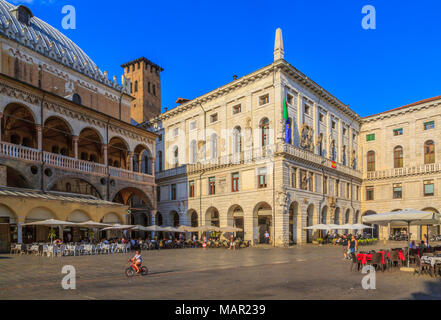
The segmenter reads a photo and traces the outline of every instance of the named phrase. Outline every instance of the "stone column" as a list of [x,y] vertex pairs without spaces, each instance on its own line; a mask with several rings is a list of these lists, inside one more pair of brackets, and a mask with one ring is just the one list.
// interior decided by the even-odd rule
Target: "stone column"
[[2,141],[2,137],[1,126],[3,115],[2,111],[1,113],[0,111],[0,143]]
[[133,171],[133,158],[134,154],[133,152],[129,152],[128,161],[129,162],[128,169],[129,171]]
[[151,162],[150,164],[151,170],[150,172],[152,176],[153,175],[155,174],[155,165],[156,159],[153,157],[149,159]]
[[74,158],[77,159],[78,159],[78,145],[79,137],[77,136],[73,136],[74,152]]
[[104,165],[106,165],[107,167],[108,161],[108,146],[107,144],[103,144],[102,146],[102,150]]
[[22,243],[22,227],[21,223],[18,223],[17,226],[17,243],[20,244]]
[[[252,210],[252,208],[248,214],[244,208],[244,240],[249,240],[253,245],[254,235],[254,219]],[[257,234],[256,237],[257,239]]]
[[37,134],[38,144],[38,150],[41,151],[42,151],[43,147],[42,144],[43,146],[43,141],[42,126],[40,125],[36,125]]

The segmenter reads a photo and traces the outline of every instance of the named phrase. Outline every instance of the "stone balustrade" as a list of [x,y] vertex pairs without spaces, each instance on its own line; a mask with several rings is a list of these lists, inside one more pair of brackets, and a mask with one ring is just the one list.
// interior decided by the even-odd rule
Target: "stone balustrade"
[[0,157],[3,157],[22,160],[32,162],[37,162],[41,163],[42,159],[42,155],[45,165],[46,165],[66,170],[106,176],[107,175],[124,180],[135,181],[142,183],[149,183],[154,184],[156,178],[152,175],[132,171],[120,168],[108,167],[102,164],[82,160],[48,152],[43,152],[43,154],[39,150],[5,142],[0,142]]
[[9,143],[5,142],[0,142],[0,155],[4,157],[21,159],[26,161],[30,161],[37,162],[41,161],[41,153],[39,150],[22,146]]
[[430,174],[435,173],[441,171],[441,163],[435,163],[431,164],[426,164],[408,167],[399,168],[395,168],[383,170],[368,172],[364,172],[364,178],[368,180],[388,179],[391,178],[407,176],[416,175]]

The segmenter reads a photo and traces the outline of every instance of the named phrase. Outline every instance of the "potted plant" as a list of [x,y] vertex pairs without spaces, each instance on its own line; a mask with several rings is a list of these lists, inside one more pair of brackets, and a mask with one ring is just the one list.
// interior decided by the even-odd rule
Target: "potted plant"
[[50,239],[51,243],[53,242],[53,238],[57,237],[56,236],[56,233],[54,229],[52,228],[50,228],[50,230],[48,234],[48,239]]

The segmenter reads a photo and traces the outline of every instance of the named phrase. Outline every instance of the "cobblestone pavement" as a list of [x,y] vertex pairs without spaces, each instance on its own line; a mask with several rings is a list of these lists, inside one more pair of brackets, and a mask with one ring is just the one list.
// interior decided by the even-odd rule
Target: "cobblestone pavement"
[[[139,276],[129,279],[124,274],[129,254],[51,258],[21,255],[0,255],[0,299],[242,299],[436,299],[441,299],[441,281],[427,276],[415,276],[410,273],[395,271],[377,272],[376,290],[363,290],[361,284],[364,275],[356,271],[350,272],[351,262],[342,260],[342,247],[305,245],[286,249],[265,247],[251,248],[238,250],[214,249],[180,249],[143,252],[144,262],[150,269],[150,274],[145,277]],[[64,276],[61,272],[63,265],[73,265],[76,269],[77,275],[76,290],[62,290],[61,281]]]

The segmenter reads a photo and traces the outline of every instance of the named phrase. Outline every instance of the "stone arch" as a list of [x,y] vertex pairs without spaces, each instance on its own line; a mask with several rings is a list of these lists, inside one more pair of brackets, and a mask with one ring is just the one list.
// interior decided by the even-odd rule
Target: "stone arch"
[[164,223],[162,214],[159,212],[157,212],[155,217],[155,221],[157,226],[162,226]]
[[36,207],[32,209],[27,213],[25,220],[26,223],[33,222],[42,221],[50,219],[58,219],[55,213],[51,210],[45,207]]
[[91,195],[99,199],[103,199],[102,195],[94,185],[90,182],[84,179],[81,179],[70,175],[66,175],[50,183],[47,188],[51,191],[79,194],[86,195]]
[[94,128],[90,127],[86,127],[81,130],[78,139],[78,158],[85,161],[89,161],[104,164],[103,147],[103,138],[100,132]]
[[18,218],[16,214],[13,209],[12,209],[8,206],[4,204],[0,204],[0,219],[3,220],[8,220],[10,224],[14,224],[18,222]]
[[332,222],[332,224],[340,225],[341,224],[340,209],[339,207],[336,207],[334,212],[334,218]]
[[244,217],[244,212],[243,208],[239,205],[237,204],[233,204],[235,205],[230,206],[228,210],[227,211],[227,226],[234,226],[234,217]]
[[[363,223],[368,226],[373,226],[374,228],[373,230],[372,228],[372,233],[373,237],[374,237],[378,238],[379,232],[379,227],[378,225],[374,225],[366,223]],[[366,210],[362,215],[362,217],[370,215],[376,214],[376,212],[371,210]],[[368,231],[370,230],[369,228]]]
[[210,207],[206,210],[205,217],[205,225],[208,226],[214,226],[219,227],[220,225],[220,217],[218,209],[214,207]]
[[356,224],[361,224],[360,217],[360,210],[357,210],[354,217],[354,221],[352,221]]
[[74,210],[68,215],[66,220],[70,222],[80,223],[85,222],[92,220],[90,217],[90,215],[86,212],[82,210]]
[[73,138],[73,129],[69,122],[63,118],[58,116],[50,116],[45,120],[42,133],[43,137],[43,150],[50,153],[62,155],[63,156],[74,157]]
[[244,234],[245,219],[245,215],[242,206],[241,206],[237,204],[230,206],[230,207],[227,212],[227,226],[230,226],[242,229],[242,231],[236,232],[236,236],[242,239],[244,239],[245,233]]
[[117,168],[128,169],[129,167],[128,161],[129,147],[128,143],[122,138],[118,136],[114,136],[108,143],[108,165]]
[[272,216],[273,214],[271,205],[264,201],[257,203],[253,210],[253,240],[263,244],[265,240],[264,235],[267,230],[269,233],[271,238],[273,238],[273,223]]
[[[49,237],[49,232],[51,228],[44,226],[25,226],[23,229],[23,242],[27,243],[38,242],[44,242],[48,241]],[[27,214],[25,219],[25,223],[28,223],[42,221],[50,219],[58,219],[58,218],[53,211],[45,207],[40,207],[31,208]],[[59,234],[59,230],[60,229],[56,228],[51,229],[54,230],[58,238]]]
[[30,189],[32,188],[32,184],[30,182],[26,177],[27,175],[23,173],[19,170],[10,166],[6,166],[6,183],[8,187],[19,188],[25,188]]
[[[309,204],[306,211],[306,227],[309,227],[314,225],[315,209],[314,205],[313,204]],[[306,230],[307,243],[311,243],[313,239],[313,231],[311,230]]]
[[153,204],[149,197],[141,190],[137,188],[131,187],[120,189],[113,197],[113,202],[120,203],[129,206],[131,213],[130,219],[130,223],[135,224],[146,226],[151,224],[151,215],[153,208]]
[[[348,207],[345,212],[343,224],[350,224],[351,222],[351,211]],[[347,234],[349,230],[347,229],[346,228],[344,233],[346,233]]]
[[199,225],[198,215],[196,210],[192,209],[189,209],[187,212],[187,219],[189,226],[194,227],[198,227]]
[[38,148],[37,124],[35,115],[31,109],[27,106],[19,103],[9,103],[4,109],[0,124],[1,134],[1,141],[36,149]]
[[153,203],[143,190],[134,187],[128,187],[121,189],[117,192],[116,191],[113,197],[113,202],[115,202],[127,205],[128,204],[130,204],[129,201],[135,195],[141,199],[146,204],[149,209],[153,210],[153,206],[152,203]]
[[180,224],[180,217],[177,211],[173,210],[169,212],[170,225],[173,227],[178,227]]
[[329,211],[327,206],[326,205],[322,208],[320,218],[320,222],[318,223],[323,224],[328,224],[328,219],[329,219],[328,215],[328,211]]
[[289,241],[297,244],[302,242],[301,237],[301,226],[302,228],[300,207],[298,203],[298,202],[295,201],[290,204],[289,213]]
[[117,213],[111,212],[104,214],[100,221],[101,223],[112,224],[122,224],[123,222],[123,220]]
[[143,144],[139,144],[135,147],[133,157],[133,171],[148,174],[152,174],[153,170],[153,166],[154,164],[151,150],[145,145]]

